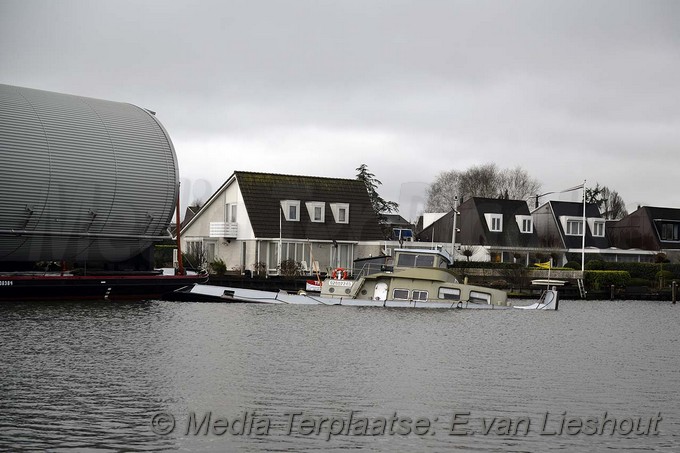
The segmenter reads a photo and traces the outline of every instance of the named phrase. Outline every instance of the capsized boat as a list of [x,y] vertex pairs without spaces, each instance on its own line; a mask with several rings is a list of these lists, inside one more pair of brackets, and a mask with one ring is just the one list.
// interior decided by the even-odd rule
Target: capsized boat
[[459,282],[448,267],[452,262],[450,255],[442,249],[396,249],[393,267],[383,266],[376,270],[366,265],[354,275],[350,275],[343,269],[336,269],[322,282],[320,294],[310,294],[304,291],[294,293],[256,290],[241,288],[198,284],[176,291],[178,299],[191,300],[307,305],[341,305],[371,307],[500,309],[515,308],[557,310],[557,293],[554,289],[546,291],[537,303],[524,307],[509,305],[506,291]]

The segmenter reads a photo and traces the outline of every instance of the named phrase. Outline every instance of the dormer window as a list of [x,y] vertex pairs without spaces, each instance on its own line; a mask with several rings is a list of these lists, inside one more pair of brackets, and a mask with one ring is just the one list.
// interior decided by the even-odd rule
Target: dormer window
[[588,223],[591,233],[594,237],[605,237],[605,221],[600,219],[587,218]]
[[349,203],[330,203],[331,210],[333,214],[336,223],[345,224],[349,223]]
[[305,202],[309,215],[311,221],[317,223],[321,223],[325,222],[325,202]]
[[284,216],[287,221],[300,221],[300,200],[281,200],[281,206]]
[[566,235],[577,236],[583,236],[583,219],[578,217],[573,217],[562,216],[560,219]]
[[517,224],[521,233],[525,233],[529,234],[533,233],[533,220],[531,216],[519,215],[515,216]]
[[487,224],[488,228],[490,232],[503,232],[503,218],[501,214],[486,213],[484,214]]
[[680,242],[680,223],[667,221],[655,221],[657,225],[660,240],[670,242]]

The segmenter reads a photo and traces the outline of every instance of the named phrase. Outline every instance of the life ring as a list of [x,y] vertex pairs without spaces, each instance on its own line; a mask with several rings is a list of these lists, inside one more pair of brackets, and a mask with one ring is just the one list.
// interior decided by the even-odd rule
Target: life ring
[[347,279],[348,277],[348,271],[343,268],[339,267],[335,269],[334,269],[331,275],[333,279]]

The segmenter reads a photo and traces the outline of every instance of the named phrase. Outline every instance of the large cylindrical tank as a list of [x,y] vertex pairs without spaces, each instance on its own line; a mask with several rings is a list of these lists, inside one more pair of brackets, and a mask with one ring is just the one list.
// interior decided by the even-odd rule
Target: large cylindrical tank
[[169,136],[153,113],[135,105],[0,84],[0,261],[29,261],[60,260],[75,261],[82,265],[89,261],[108,262],[124,261],[147,249],[155,242],[169,237],[167,230],[175,208],[178,186],[178,170],[175,152]]

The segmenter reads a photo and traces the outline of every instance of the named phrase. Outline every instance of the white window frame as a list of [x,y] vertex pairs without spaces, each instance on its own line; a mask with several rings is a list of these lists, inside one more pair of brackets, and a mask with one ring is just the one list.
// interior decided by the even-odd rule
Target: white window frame
[[[350,203],[330,203],[331,210],[335,221],[335,223],[344,224],[349,224],[349,213]],[[345,214],[344,222],[340,217],[341,210],[344,210]]]
[[[284,217],[286,221],[300,221],[300,200],[281,200],[281,208],[283,212]],[[296,210],[296,216],[290,216],[290,208],[295,206]]]
[[[410,290],[405,288],[394,288],[393,291],[393,299],[396,300],[410,300]],[[406,293],[405,297],[397,297],[397,291]]]
[[236,223],[238,218],[237,214],[238,212],[237,207],[237,203],[226,203],[225,206],[225,223]]
[[418,290],[414,289],[413,291],[412,289],[412,300],[421,301],[427,301],[429,295],[427,290]]
[[[325,202],[306,202],[305,204],[307,208],[310,219],[311,222],[316,223],[325,223]],[[318,219],[315,214],[317,209],[321,210],[320,211],[320,216]]]
[[[572,236],[583,236],[583,217],[575,217],[563,216],[559,219],[561,220],[565,235]],[[572,231],[573,229],[572,225],[577,224],[579,225],[576,232]]]
[[606,222],[604,220],[595,218],[588,218],[587,220],[591,233],[593,237],[605,237],[605,226]]
[[[526,215],[516,215],[515,218],[520,232],[523,233],[529,234],[533,233],[533,217]],[[528,228],[525,227],[528,225]]]
[[[490,213],[485,213],[484,216],[487,223],[488,228],[490,232],[503,232],[503,218],[502,214]],[[496,224],[497,221],[497,226]]]

